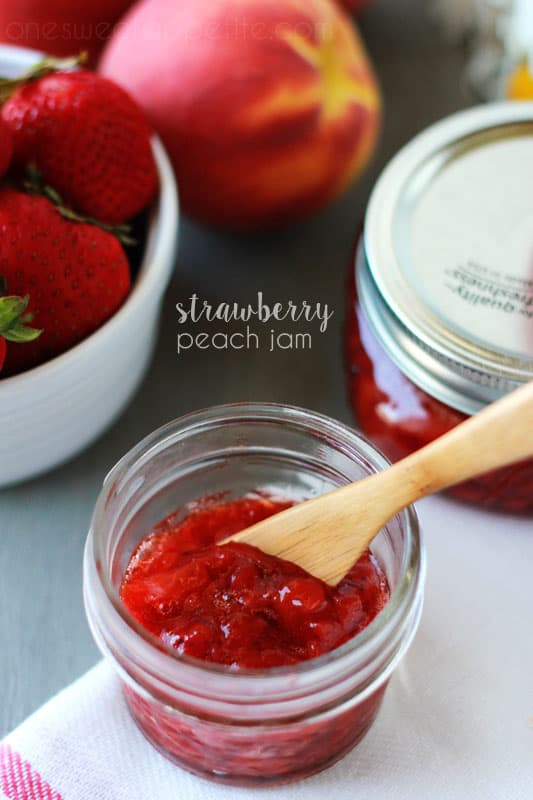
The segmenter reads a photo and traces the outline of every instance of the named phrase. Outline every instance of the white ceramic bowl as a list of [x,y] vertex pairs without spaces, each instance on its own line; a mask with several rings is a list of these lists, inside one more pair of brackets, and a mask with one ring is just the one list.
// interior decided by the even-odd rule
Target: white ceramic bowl
[[[17,376],[0,379],[0,487],[23,480],[45,471],[69,458],[89,444],[117,417],[138,386],[148,366],[156,336],[161,302],[173,269],[179,217],[176,187],[173,172],[161,143],[154,138],[153,146],[158,168],[161,188],[150,226],[143,261],[129,297],[119,311],[97,331],[72,349],[44,364]],[[34,51],[0,45],[0,76],[17,75],[40,57]]]

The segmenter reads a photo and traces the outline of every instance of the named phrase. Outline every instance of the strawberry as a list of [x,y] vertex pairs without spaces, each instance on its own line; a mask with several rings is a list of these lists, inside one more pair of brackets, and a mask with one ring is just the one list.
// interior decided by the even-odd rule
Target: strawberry
[[123,223],[146,207],[154,198],[158,185],[157,171],[151,147],[149,126],[137,103],[121,88],[110,80],[88,71],[54,71],[56,61],[47,60],[36,66],[30,75],[18,80],[1,82],[2,95],[8,98],[2,109],[2,117],[12,130],[14,142],[14,163],[21,168],[32,162],[43,175],[45,182],[51,184],[75,211],[109,224]]
[[65,351],[92,333],[116,312],[123,302],[130,288],[129,262],[120,243],[114,235],[91,224],[65,219],[57,208],[46,198],[27,194],[6,188],[0,191],[0,266],[11,291],[17,294],[30,293],[29,309],[33,312],[35,326],[45,330],[38,339],[22,347],[8,349],[5,367],[6,374],[13,374],[37,365]]
[[[32,315],[27,312],[29,297],[9,296],[0,296],[0,373],[4,365],[7,352],[7,341],[19,344],[36,340],[43,332],[31,327],[27,323],[31,321]],[[6,284],[4,276],[0,276],[0,293],[4,293]]]
[[4,177],[10,165],[13,152],[13,139],[11,130],[7,124],[0,118],[0,179]]
[[132,0],[82,0],[78,2],[71,0],[4,0],[0,5],[0,42],[47,51],[58,56],[66,56],[80,48],[89,50],[93,61],[112,33],[114,27],[122,15],[132,4]]

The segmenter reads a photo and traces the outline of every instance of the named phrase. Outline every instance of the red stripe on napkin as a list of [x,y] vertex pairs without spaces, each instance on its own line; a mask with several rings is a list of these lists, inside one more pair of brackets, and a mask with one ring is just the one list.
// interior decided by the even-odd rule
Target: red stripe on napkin
[[23,760],[21,756],[12,750],[9,745],[0,745],[0,788],[9,800],[62,800],[61,795],[52,789],[48,783],[31,766],[29,762]]

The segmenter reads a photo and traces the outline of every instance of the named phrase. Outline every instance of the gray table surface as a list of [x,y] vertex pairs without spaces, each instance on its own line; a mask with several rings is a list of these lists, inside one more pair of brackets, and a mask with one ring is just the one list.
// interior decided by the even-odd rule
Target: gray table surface
[[[246,400],[280,401],[306,406],[349,422],[350,416],[345,397],[341,351],[345,277],[353,240],[372,184],[385,162],[408,139],[427,124],[470,103],[462,87],[463,53],[442,41],[427,11],[432,4],[421,0],[381,0],[363,16],[363,31],[382,83],[386,105],[384,131],[377,157],[361,182],[322,215],[285,233],[267,237],[240,237],[206,230],[187,222],[182,225],[177,267],[167,295],[156,356],[141,388],[121,419],[93,446],[73,461],[41,478],[0,492],[0,737],[99,659],[86,625],[81,596],[82,552],[91,512],[105,473],[128,448],[157,426],[184,413],[213,404]],[[266,346],[260,351],[196,351],[176,356],[176,301],[186,299],[194,291],[208,299],[247,302],[260,290],[271,300],[308,299],[329,303],[336,313],[326,334],[314,336],[312,351],[269,352]]]

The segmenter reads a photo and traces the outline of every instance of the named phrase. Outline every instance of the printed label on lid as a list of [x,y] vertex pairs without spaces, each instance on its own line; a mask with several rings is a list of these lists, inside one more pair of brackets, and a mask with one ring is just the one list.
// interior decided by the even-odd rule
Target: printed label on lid
[[533,351],[533,131],[529,125],[519,130],[515,128],[487,131],[482,141],[479,136],[459,142],[446,156],[440,153],[422,167],[403,199],[401,217],[395,220],[396,243],[405,275],[413,291],[447,328],[483,347],[516,357],[532,358]]

